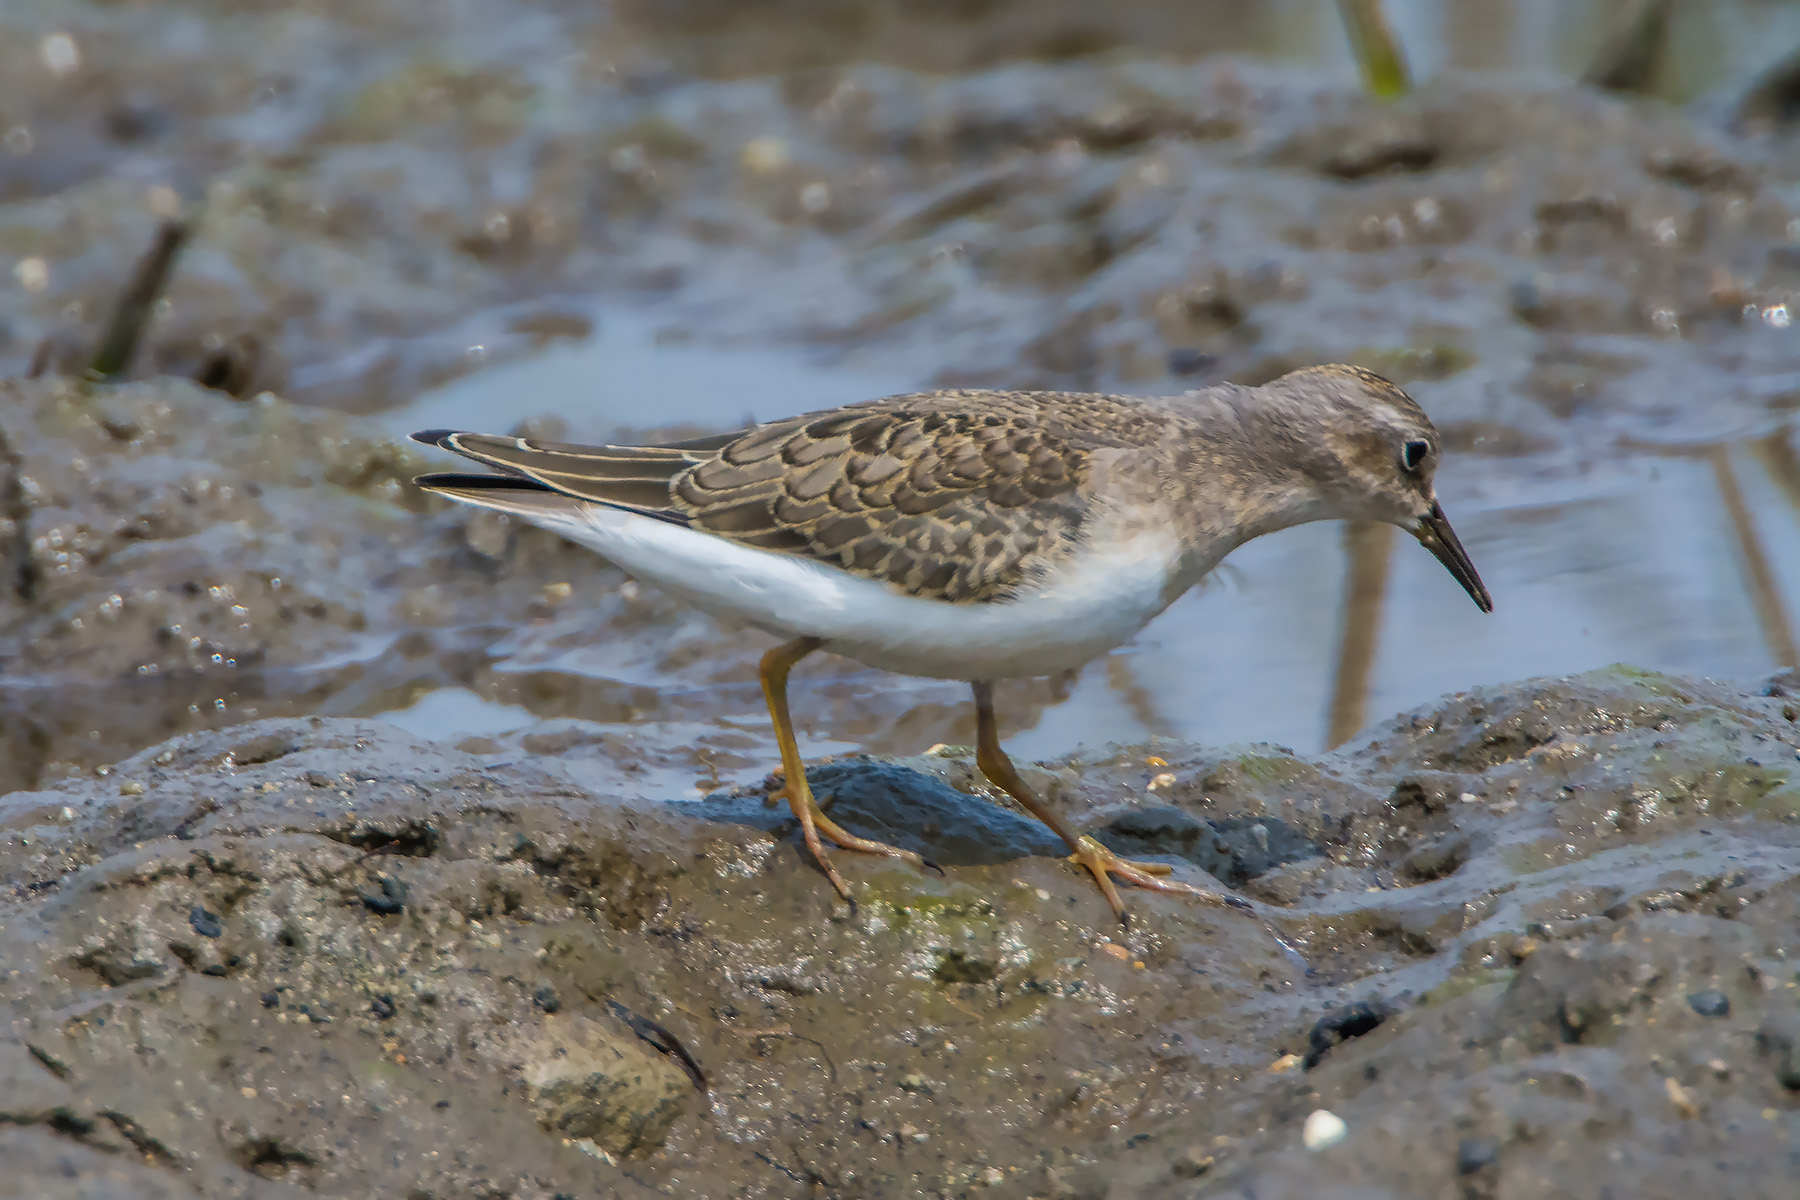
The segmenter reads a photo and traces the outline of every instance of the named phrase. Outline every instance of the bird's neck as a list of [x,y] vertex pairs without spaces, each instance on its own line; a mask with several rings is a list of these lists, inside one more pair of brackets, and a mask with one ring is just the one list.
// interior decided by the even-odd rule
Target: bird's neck
[[1319,483],[1326,451],[1314,420],[1266,389],[1234,388],[1222,391],[1201,423],[1184,474],[1202,508],[1218,511],[1219,525],[1212,531],[1224,547],[1221,554],[1258,536],[1334,516]]

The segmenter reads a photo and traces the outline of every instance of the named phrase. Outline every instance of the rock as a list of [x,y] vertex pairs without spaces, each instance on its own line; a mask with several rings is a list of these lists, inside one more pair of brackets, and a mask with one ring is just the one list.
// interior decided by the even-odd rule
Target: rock
[[1402,863],[1402,868],[1413,881],[1424,883],[1442,878],[1454,872],[1466,862],[1472,850],[1466,840],[1450,837],[1428,842],[1409,853]]
[[189,924],[196,934],[206,938],[215,939],[223,937],[223,927],[217,915],[200,906],[195,906],[189,913]]
[[1194,1146],[1180,1152],[1171,1160],[1171,1172],[1176,1178],[1187,1179],[1196,1178],[1210,1170],[1216,1160],[1214,1155],[1198,1146]]
[[1687,1000],[1693,1011],[1704,1017],[1722,1017],[1728,1015],[1731,1010],[1730,1000],[1725,993],[1717,989],[1707,989],[1688,994]]
[[358,898],[370,911],[386,915],[394,915],[403,911],[409,888],[404,882],[390,875],[383,875],[379,880],[379,888],[376,892],[358,891]]
[[686,1111],[694,1090],[687,1076],[623,1027],[609,1028],[579,1015],[571,1015],[539,1031],[518,1048],[522,1059],[520,1074],[532,1104],[545,1128],[564,1137],[586,1139],[620,1157],[647,1154],[661,1145],[674,1122]]
[[1307,1150],[1318,1151],[1332,1147],[1344,1140],[1348,1133],[1348,1127],[1342,1119],[1328,1110],[1316,1109],[1307,1116],[1302,1131],[1302,1142]]
[[1102,839],[1121,853],[1134,856],[1173,856],[1187,859],[1230,886],[1238,887],[1283,864],[1309,858],[1318,852],[1312,841],[1277,818],[1220,817],[1206,822],[1175,806],[1158,806],[1130,811],[1113,819],[1101,832]]
[[1457,1174],[1465,1176],[1476,1174],[1493,1164],[1498,1159],[1498,1146],[1493,1140],[1485,1138],[1462,1138],[1457,1145],[1456,1164]]

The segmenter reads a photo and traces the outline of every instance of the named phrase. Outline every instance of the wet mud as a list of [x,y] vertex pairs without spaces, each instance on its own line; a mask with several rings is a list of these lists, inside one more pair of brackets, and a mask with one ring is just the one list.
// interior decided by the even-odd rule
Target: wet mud
[[[1169,860],[1244,908],[1136,893],[1124,928],[1039,828],[977,789],[964,751],[900,760],[851,756],[811,770],[838,821],[924,850],[944,874],[840,854],[858,901],[845,907],[808,862],[791,823],[754,788],[681,803],[631,802],[575,785],[531,756],[500,763],[354,719],[277,719],[175,738],[92,776],[0,798],[0,931],[8,1028],[0,1100],[9,1164],[26,1164],[44,1195],[500,1195],[1579,1196],[1605,1185],[1647,1197],[1687,1195],[1728,1165],[1733,1196],[1785,1196],[1800,1162],[1800,1020],[1791,937],[1800,895],[1800,746],[1791,676],[1751,692],[1622,670],[1467,694],[1391,722],[1358,747],[1320,758],[1157,745],[1044,764],[1033,776],[1082,826]],[[1322,1108],[1346,1127],[1336,1145],[1304,1146]]]
[[[1789,595],[1800,594],[1793,320],[1800,297],[1800,165],[1772,75],[1747,118],[1727,93],[1687,111],[1543,78],[1444,72],[1389,106],[1317,66],[1319,31],[1276,6],[768,5],[468,5],[459,31],[398,0],[307,11],[25,4],[0,19],[0,557],[0,1193],[39,1196],[1123,1196],[1788,1197],[1800,1172],[1800,979],[1795,967],[1800,680]],[[1364,531],[1245,550],[1228,576],[1082,678],[1003,684],[999,704],[1040,788],[1084,829],[1249,904],[1246,909],[1137,894],[1124,930],[1042,830],[978,783],[966,689],[810,660],[793,697],[815,788],[846,827],[926,852],[943,876],[839,854],[859,904],[843,906],[807,861],[767,772],[776,761],[754,669],[765,642],[696,615],[556,538],[420,497],[405,480],[438,464],[391,435],[449,412],[481,427],[591,436],[695,432],[904,387],[1003,384],[1165,392],[1339,358],[1404,382],[1446,432],[1445,500],[1501,603],[1491,631]],[[120,383],[89,378],[132,265],[172,219],[190,233]],[[652,367],[638,392],[616,387],[610,338],[627,326],[660,353],[714,364],[688,400]],[[572,399],[529,372],[549,346],[571,351]],[[1450,6],[1461,56],[1486,38],[1468,6]],[[1682,667],[1568,672],[1623,657]]]

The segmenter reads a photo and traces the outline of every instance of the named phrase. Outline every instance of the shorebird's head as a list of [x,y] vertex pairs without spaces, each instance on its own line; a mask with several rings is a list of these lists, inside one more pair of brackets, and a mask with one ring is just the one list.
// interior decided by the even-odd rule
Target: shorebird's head
[[1401,388],[1381,376],[1357,367],[1339,364],[1309,368],[1289,373],[1269,385],[1302,424],[1318,423],[1311,443],[1323,452],[1309,464],[1309,475],[1338,516],[1385,521],[1411,532],[1452,574],[1484,613],[1492,611],[1492,599],[1437,501],[1433,479],[1440,455],[1440,437],[1424,411]]

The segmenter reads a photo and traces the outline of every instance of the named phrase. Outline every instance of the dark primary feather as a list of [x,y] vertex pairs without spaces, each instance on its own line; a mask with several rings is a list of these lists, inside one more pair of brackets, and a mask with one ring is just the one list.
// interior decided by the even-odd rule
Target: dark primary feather
[[659,446],[584,446],[433,430],[414,436],[574,497],[671,521],[742,544],[817,559],[923,597],[959,602],[1000,599],[1071,545],[1080,532],[1083,511],[1078,492],[1095,448],[1151,445],[1161,428],[1154,410],[1119,406],[1113,398],[1064,393],[947,392],[894,398],[779,421],[724,435]]

